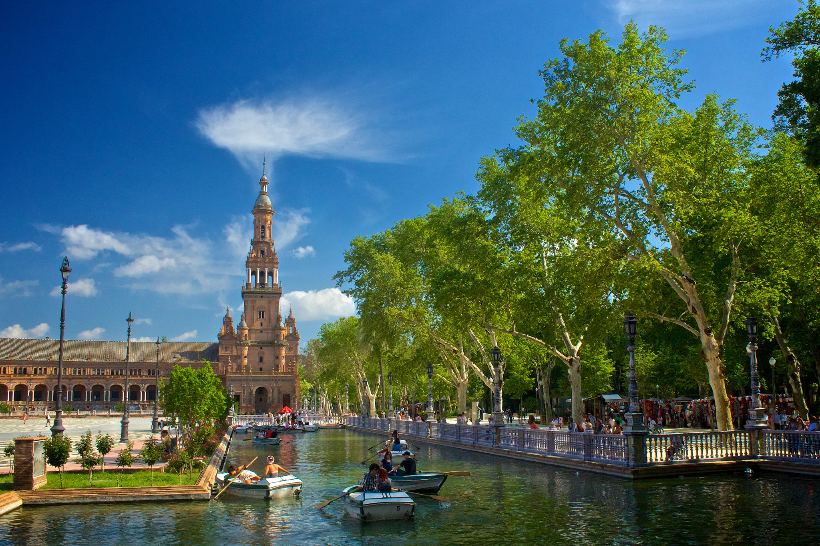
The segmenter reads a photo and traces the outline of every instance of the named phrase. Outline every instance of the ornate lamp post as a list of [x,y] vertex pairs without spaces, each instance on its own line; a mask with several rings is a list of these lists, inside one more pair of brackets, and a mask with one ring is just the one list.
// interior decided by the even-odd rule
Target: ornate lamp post
[[123,415],[121,421],[121,433],[120,442],[127,442],[129,438],[128,425],[129,427],[129,410],[128,405],[130,396],[129,395],[129,371],[130,349],[131,326],[134,321],[130,312],[126,321],[128,325],[127,330],[126,361],[125,359],[125,381],[124,404]]
[[493,425],[497,427],[504,426],[504,419],[501,406],[501,371],[500,367],[501,361],[501,353],[498,346],[494,346],[492,350],[492,360],[494,372],[493,385]]
[[159,431],[158,408],[159,388],[158,384],[159,378],[159,356],[161,341],[159,336],[155,342],[156,346],[156,354],[155,377],[155,396],[152,421],[152,433],[157,434]]
[[771,356],[768,362],[769,362],[771,371],[771,385],[772,399],[772,403],[774,403],[774,399],[776,394],[775,377],[775,370],[776,360],[774,356]]
[[393,411],[393,389],[392,384],[393,376],[392,371],[388,373],[388,380],[390,393],[389,395],[388,410],[391,415]]
[[71,271],[68,258],[64,256],[60,269],[62,279],[61,290],[62,298],[60,318],[60,334],[58,360],[58,376],[57,387],[58,393],[55,405],[55,417],[53,426],[51,428],[52,436],[62,435],[65,429],[62,422],[62,380],[64,334],[65,318],[65,301],[67,290],[67,280]]
[[638,391],[635,367],[634,351],[635,349],[635,340],[637,329],[637,321],[633,313],[629,312],[625,317],[624,322],[624,329],[629,341],[627,349],[629,354],[629,384],[628,395],[629,399],[628,411],[625,416],[626,422],[625,432],[638,432],[643,431],[643,416],[640,410],[638,396]]
[[427,367],[428,384],[427,417],[427,421],[435,421],[434,414],[432,387],[433,365],[428,362]]
[[757,322],[754,316],[749,316],[746,321],[747,334],[749,339],[748,350],[750,361],[750,367],[752,404],[749,410],[749,419],[745,426],[748,429],[754,429],[767,428],[768,424],[764,414],[764,410],[760,401],[760,387],[757,367],[756,354],[757,349],[756,342],[758,331],[758,327]]

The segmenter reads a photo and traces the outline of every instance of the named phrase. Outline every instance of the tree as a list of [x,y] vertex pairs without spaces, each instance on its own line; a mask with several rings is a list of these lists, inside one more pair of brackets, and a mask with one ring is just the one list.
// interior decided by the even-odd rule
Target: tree
[[804,144],[803,154],[808,165],[813,168],[820,167],[820,9],[815,0],[800,1],[803,5],[793,20],[785,22],[776,28],[772,27],[769,36],[766,40],[767,45],[762,54],[764,60],[768,60],[786,53],[793,54],[792,63],[796,80],[783,84],[778,93],[779,102],[773,117],[778,128],[796,136]]
[[[601,31],[591,35],[587,43],[562,41],[563,58],[548,61],[542,73],[546,88],[535,118],[518,126],[518,134],[525,142],[524,149],[535,156],[543,181],[556,187],[562,198],[556,203],[566,211],[564,217],[575,216],[588,233],[597,225],[607,230],[623,244],[626,257],[653,275],[660,276],[678,299],[679,308],[671,317],[648,309],[642,314],[682,328],[699,341],[715,403],[718,428],[728,430],[732,425],[722,354],[723,344],[732,322],[735,294],[742,270],[739,257],[751,220],[746,192],[748,179],[746,168],[755,140],[761,136],[733,111],[731,103],[722,103],[710,95],[693,114],[677,106],[682,95],[693,88],[683,77],[685,71],[678,66],[682,53],[664,50],[665,32],[653,26],[643,35],[634,24],[626,25],[620,44],[613,48]],[[642,290],[637,278],[630,291]]]
[[126,445],[124,449],[120,452],[115,460],[115,463],[120,470],[120,473],[118,473],[118,486],[121,484],[120,480],[122,471],[127,467],[129,468],[133,465],[134,459],[132,451],[134,447],[133,442],[129,440]]
[[225,418],[230,404],[229,396],[219,378],[213,371],[211,364],[207,361],[199,368],[186,367],[178,365],[174,366],[168,379],[160,388],[160,403],[166,414],[173,415],[178,418],[182,432],[183,440],[187,446],[191,436],[192,431],[205,425],[210,425],[216,420]]
[[92,432],[88,431],[82,435],[76,447],[79,457],[77,460],[81,467],[89,471],[89,483],[93,483],[93,467],[102,463],[102,456],[95,452]]
[[51,466],[59,469],[60,477],[60,487],[63,488],[63,469],[70,456],[72,443],[70,439],[63,435],[57,435],[47,439],[44,443],[44,453],[47,463]]
[[162,452],[157,441],[152,437],[147,441],[140,452],[140,457],[146,465],[148,465],[151,472],[151,482],[153,486],[153,467],[161,458]]
[[104,471],[104,457],[110,452],[114,445],[114,440],[111,435],[106,433],[107,434],[98,434],[96,441],[96,447],[101,457],[101,463],[102,471]]

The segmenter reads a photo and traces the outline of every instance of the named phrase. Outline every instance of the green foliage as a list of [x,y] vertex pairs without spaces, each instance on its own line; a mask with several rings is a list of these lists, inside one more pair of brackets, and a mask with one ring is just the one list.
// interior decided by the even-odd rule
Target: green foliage
[[154,438],[150,438],[145,444],[140,452],[140,457],[146,465],[148,465],[151,471],[152,483],[153,485],[153,468],[155,464],[161,460],[162,455],[162,451],[158,443]]
[[62,476],[64,467],[70,456],[72,443],[70,438],[63,435],[57,435],[47,439],[43,444],[46,461],[50,466],[59,468],[61,488],[63,481]]
[[4,454],[6,457],[13,458],[15,453],[15,444],[13,441],[11,442],[5,446],[4,450]]
[[[177,474],[173,473],[156,473],[152,476],[149,470],[138,470],[137,471],[96,474],[92,485],[83,473],[68,472],[64,473],[65,487],[70,488],[107,487],[144,487],[150,484],[157,486],[194,485],[199,477],[198,472]],[[55,474],[47,474],[47,483],[42,487],[44,491],[63,487]]]
[[[132,452],[134,447],[133,442],[129,440],[124,449],[120,452],[114,462],[121,471],[125,468],[129,468],[133,465],[134,457]],[[122,472],[119,472],[117,480],[118,478],[117,486],[120,487],[120,479]]]
[[10,414],[12,410],[12,406],[7,403],[3,402],[0,402],[0,414]]
[[113,437],[109,434],[98,434],[96,441],[96,446],[97,450],[101,456],[101,463],[102,469],[104,472],[104,458],[112,449],[115,444]]
[[94,450],[94,442],[91,431],[86,431],[88,432],[82,434],[80,439],[77,443],[75,448],[80,457],[82,457],[90,453]]
[[179,421],[182,428],[183,440],[186,445],[190,444],[192,433],[203,426],[211,426],[216,420],[223,420],[227,415],[230,403],[229,396],[209,362],[205,362],[201,368],[184,367],[176,364],[172,370],[168,381],[163,383],[160,388],[160,403],[165,413],[169,415],[174,415]]

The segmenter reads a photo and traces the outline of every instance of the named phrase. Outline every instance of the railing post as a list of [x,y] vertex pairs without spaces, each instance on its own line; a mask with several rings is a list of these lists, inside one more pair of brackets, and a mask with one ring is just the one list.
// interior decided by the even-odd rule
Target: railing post
[[758,458],[765,455],[764,434],[762,428],[749,428],[745,429],[749,437],[749,457]]
[[626,455],[627,461],[627,466],[634,467],[643,466],[647,464],[647,433],[643,430],[638,430],[631,432],[625,432],[627,443],[627,451]]
[[555,443],[556,433],[553,431],[549,431],[547,436],[547,440],[546,444],[547,452],[551,454],[555,452]]
[[430,420],[426,421],[426,423],[427,428],[426,435],[427,438],[432,438],[432,426],[434,421]]

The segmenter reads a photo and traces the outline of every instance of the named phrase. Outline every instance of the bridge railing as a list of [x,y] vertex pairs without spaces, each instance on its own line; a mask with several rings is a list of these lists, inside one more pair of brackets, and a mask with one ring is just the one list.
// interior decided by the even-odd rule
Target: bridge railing
[[772,459],[814,463],[820,463],[820,432],[786,431],[774,431],[766,430],[763,435],[764,441],[764,450],[767,457]]
[[646,440],[647,463],[690,462],[708,460],[728,460],[748,458],[754,456],[752,442],[748,431],[714,431],[706,432],[655,434],[648,435]]

